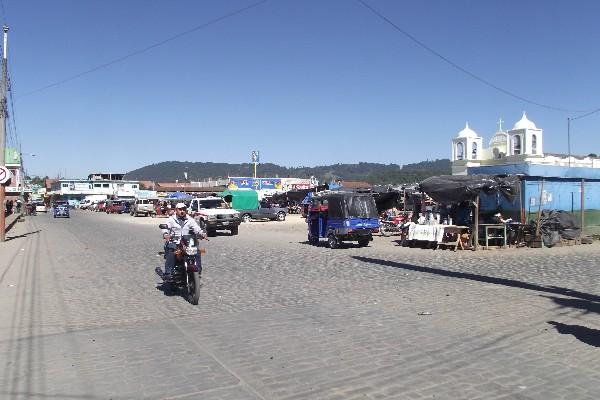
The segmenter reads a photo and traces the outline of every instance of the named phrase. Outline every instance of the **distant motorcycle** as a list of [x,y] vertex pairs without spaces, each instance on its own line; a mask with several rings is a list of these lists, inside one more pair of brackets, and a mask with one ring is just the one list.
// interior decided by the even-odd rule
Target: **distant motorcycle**
[[[198,249],[198,240],[195,233],[191,232],[187,235],[183,235],[178,242],[171,239],[167,243],[167,248],[174,250],[176,260],[171,279],[166,278],[161,268],[157,267],[155,271],[163,280],[165,292],[169,293],[175,290],[184,290],[186,299],[193,305],[197,305],[199,300],[200,290],[200,282],[202,269],[201,262],[201,255],[205,254],[205,249]],[[168,225],[164,224],[159,224],[160,229],[168,229]]]
[[406,220],[406,216],[402,215],[398,215],[390,218],[380,220],[380,224],[379,231],[382,236],[386,237],[391,235],[400,234],[402,233],[404,228],[404,224]]

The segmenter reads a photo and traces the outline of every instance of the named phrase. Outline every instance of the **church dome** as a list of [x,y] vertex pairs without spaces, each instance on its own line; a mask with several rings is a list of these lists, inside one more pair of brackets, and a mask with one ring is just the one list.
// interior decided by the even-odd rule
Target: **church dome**
[[512,130],[531,129],[537,129],[536,125],[531,121],[527,118],[526,113],[524,112],[522,117],[519,121],[515,123]]
[[489,142],[492,147],[492,145],[501,144],[506,144],[508,136],[507,132],[499,131],[491,138],[490,142]]
[[460,138],[478,138],[478,136],[476,132],[469,128],[468,122],[467,121],[465,128],[461,131],[459,132],[457,137]]

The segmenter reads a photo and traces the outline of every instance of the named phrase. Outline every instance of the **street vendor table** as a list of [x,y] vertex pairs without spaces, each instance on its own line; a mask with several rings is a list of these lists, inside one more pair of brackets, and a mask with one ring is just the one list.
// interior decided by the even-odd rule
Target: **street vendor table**
[[460,235],[465,233],[468,231],[468,227],[464,226],[446,225],[424,225],[412,224],[409,228],[407,240],[424,241],[436,243],[439,247],[440,244],[454,246],[455,251],[458,246],[462,248]]
[[409,227],[408,240],[414,240],[434,242],[441,242],[443,237],[443,229],[444,225],[424,225],[414,224]]
[[484,237],[483,235],[482,239],[485,243],[485,249],[489,248],[489,241],[495,239],[500,239],[502,242],[502,247],[507,247],[507,231],[506,224],[479,224],[479,227],[483,229]]
[[443,230],[444,234],[441,242],[438,242],[438,246],[443,245],[447,248],[452,247],[455,252],[459,247],[463,250],[471,247],[469,243],[470,242],[469,227],[465,226],[459,226],[450,225],[446,226],[443,226]]

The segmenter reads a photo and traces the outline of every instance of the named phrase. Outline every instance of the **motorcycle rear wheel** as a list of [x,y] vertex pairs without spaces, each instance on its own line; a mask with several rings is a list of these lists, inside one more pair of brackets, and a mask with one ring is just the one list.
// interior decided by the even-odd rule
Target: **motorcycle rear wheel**
[[200,292],[200,272],[189,272],[187,278],[187,299],[191,304],[196,305],[198,304]]

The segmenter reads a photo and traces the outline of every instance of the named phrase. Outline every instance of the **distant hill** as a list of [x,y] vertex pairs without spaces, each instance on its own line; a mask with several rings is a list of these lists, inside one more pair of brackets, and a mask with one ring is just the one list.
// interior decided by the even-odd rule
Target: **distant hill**
[[[382,164],[361,162],[357,164],[337,164],[325,166],[307,167],[283,167],[272,163],[258,164],[259,177],[288,177],[309,178],[313,175],[322,182],[327,182],[337,179],[352,181],[366,181],[373,184],[408,184],[418,182],[430,176],[451,174],[451,164],[449,159],[441,159],[400,166],[396,164]],[[226,178],[230,176],[252,176],[253,165],[248,163],[238,164],[203,162],[167,161],[149,165],[129,172],[125,175],[125,179],[138,180],[150,180],[158,182],[171,182],[184,179],[184,172],[188,172],[188,179],[194,181],[200,181],[208,179]]]

